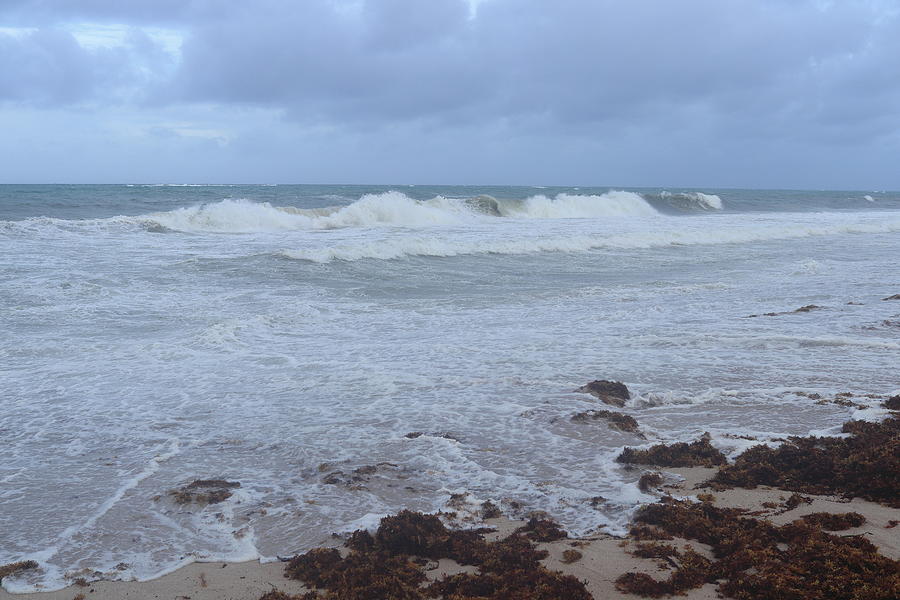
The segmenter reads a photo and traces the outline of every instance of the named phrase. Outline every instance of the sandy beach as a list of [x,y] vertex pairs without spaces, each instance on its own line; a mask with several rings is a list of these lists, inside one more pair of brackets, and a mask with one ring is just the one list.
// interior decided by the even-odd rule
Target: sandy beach
[[[803,501],[792,507],[790,501],[792,492],[764,486],[753,489],[736,488],[723,490],[703,485],[718,469],[704,467],[663,469],[665,481],[659,489],[663,497],[698,499],[715,507],[744,509],[748,515],[775,525],[785,525],[812,513],[840,514],[854,512],[866,518],[864,524],[841,531],[839,535],[864,538],[876,546],[880,554],[895,561],[900,559],[900,538],[895,527],[900,519],[900,509],[857,498],[850,500],[836,496],[803,494]],[[254,599],[276,590],[292,595],[303,594],[311,589],[300,582],[284,577],[285,563],[194,563],[160,578],[144,582],[94,581],[57,591],[23,596],[0,591],[0,599],[67,600],[90,598],[97,600],[130,599],[191,600]],[[632,536],[621,538],[599,535],[580,539],[565,539],[536,543],[537,549],[547,551],[548,556],[540,562],[548,569],[572,576],[585,583],[586,590],[596,599],[622,599],[639,597],[617,590],[616,580],[625,573],[645,573],[660,581],[671,575],[671,566],[657,559],[636,557],[632,553],[640,542]],[[460,565],[448,558],[430,562],[424,567],[428,583],[450,575],[476,572],[476,567]],[[497,530],[484,535],[490,541],[505,538],[526,522],[502,518],[484,519],[484,525]],[[715,584],[708,583],[685,592],[690,600],[711,600],[718,597]],[[710,547],[696,541],[676,538],[668,542],[682,550],[689,548],[711,559]],[[326,540],[326,546],[338,548],[343,540]]]

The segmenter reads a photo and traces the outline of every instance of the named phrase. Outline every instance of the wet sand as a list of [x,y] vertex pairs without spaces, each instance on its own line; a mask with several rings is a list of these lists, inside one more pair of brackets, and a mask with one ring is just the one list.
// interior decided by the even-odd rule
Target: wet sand
[[[80,595],[95,600],[131,599],[192,600],[252,599],[276,589],[293,595],[309,590],[299,582],[284,578],[284,563],[261,564],[255,561],[240,563],[194,563],[160,578],[144,582],[98,581],[53,592],[15,595],[0,590],[0,599],[72,600]],[[793,493],[766,487],[751,489],[737,488],[719,491],[706,487],[695,487],[716,473],[716,468],[692,467],[663,470],[673,479],[683,478],[683,481],[669,483],[662,488],[664,493],[677,497],[689,497],[704,493],[707,501],[720,508],[742,508],[751,512],[755,518],[764,519],[778,525],[788,523],[806,514],[817,512],[839,513],[856,512],[867,517],[864,525],[844,531],[840,535],[861,535],[878,547],[881,554],[896,560],[900,559],[900,535],[890,525],[891,521],[900,521],[900,510],[860,499],[846,500],[838,497],[803,494],[812,501],[785,511],[784,503]],[[615,587],[615,579],[627,572],[645,573],[663,580],[671,573],[655,559],[637,558],[628,553],[635,540],[600,535],[584,539],[566,539],[537,545],[550,553],[543,563],[548,568],[572,575],[585,582],[588,590],[596,599],[624,599],[638,597],[620,592]],[[460,566],[447,558],[430,565],[426,573],[430,581],[453,573],[473,571],[474,567]],[[523,523],[503,518],[486,520],[486,524],[497,528],[497,532],[485,535],[488,540],[506,536]],[[686,599],[717,599],[714,583],[687,592]],[[676,539],[672,543],[677,546],[689,545],[702,554],[709,554],[709,548],[697,542]],[[564,563],[563,552],[573,549],[581,553],[581,558],[569,564]],[[335,540],[328,544],[336,547],[340,542]]]

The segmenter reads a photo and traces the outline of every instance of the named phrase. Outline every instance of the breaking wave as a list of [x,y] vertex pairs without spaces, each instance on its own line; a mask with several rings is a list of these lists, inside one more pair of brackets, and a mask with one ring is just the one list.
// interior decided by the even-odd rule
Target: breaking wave
[[708,194],[701,192],[687,192],[675,193],[664,191],[655,196],[674,208],[681,210],[701,210],[706,211],[723,209],[723,203],[720,197],[714,194]]
[[171,231],[239,233],[317,229],[392,227],[415,228],[444,225],[459,225],[495,217],[522,219],[549,219],[648,216],[660,214],[636,193],[613,191],[600,195],[581,195],[559,194],[553,198],[537,195],[521,200],[499,199],[485,195],[469,198],[447,198],[440,196],[424,201],[416,200],[396,191],[378,194],[368,194],[348,205],[309,209],[273,206],[267,202],[260,203],[239,199],[232,199],[133,218],[146,228],[161,227]]

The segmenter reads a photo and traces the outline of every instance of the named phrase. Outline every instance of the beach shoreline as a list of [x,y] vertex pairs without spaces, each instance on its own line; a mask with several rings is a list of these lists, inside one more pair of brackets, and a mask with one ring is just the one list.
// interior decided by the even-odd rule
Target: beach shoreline
[[[720,509],[742,509],[747,516],[778,526],[786,525],[811,514],[822,513],[837,515],[856,513],[865,518],[863,524],[840,531],[839,536],[863,538],[874,544],[881,556],[894,561],[900,560],[900,538],[894,528],[900,521],[900,509],[859,498],[848,499],[837,495],[798,494],[793,491],[766,486],[752,488],[724,487],[710,482],[718,467],[661,467],[662,481],[656,486],[662,496],[654,506],[684,499]],[[20,599],[51,600],[138,598],[208,600],[227,598],[257,598],[276,590],[290,596],[303,594],[313,589],[285,576],[285,562],[265,563],[251,561],[238,563],[194,562],[162,577],[146,581],[85,581],[57,591],[14,594],[0,589],[0,600]],[[643,542],[633,533],[623,537],[600,534],[577,539],[567,538],[535,543],[536,548],[548,554],[540,563],[549,570],[572,576],[584,583],[587,591],[595,598],[626,599],[640,596],[621,592],[616,581],[626,573],[646,574],[655,580],[665,580],[672,572],[672,565],[655,558],[640,558],[632,554]],[[478,570],[442,557],[425,567],[426,582],[433,582],[448,575],[474,573]],[[484,519],[479,525],[494,528],[496,532],[483,534],[486,541],[494,541],[505,538],[527,523],[502,517]],[[668,543],[682,551],[695,552],[712,559],[710,547],[697,541],[676,537]],[[689,600],[711,600],[718,597],[715,583],[708,583],[684,591]],[[335,535],[323,547],[340,548],[346,540]]]

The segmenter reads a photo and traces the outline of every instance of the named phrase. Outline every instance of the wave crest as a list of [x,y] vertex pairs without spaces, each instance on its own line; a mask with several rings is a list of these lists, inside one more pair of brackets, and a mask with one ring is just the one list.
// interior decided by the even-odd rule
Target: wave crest
[[714,194],[708,194],[701,192],[685,192],[675,193],[664,191],[657,196],[671,206],[683,210],[723,210],[723,203],[720,197]]
[[415,200],[400,192],[392,191],[379,194],[368,194],[349,205],[309,209],[273,206],[266,202],[258,203],[247,200],[233,199],[144,216],[142,220],[175,231],[244,233],[309,229],[392,227],[416,228],[440,225],[458,225],[494,217],[533,219],[591,218],[622,216],[650,216],[660,214],[636,193],[613,191],[600,195],[578,195],[560,194],[552,199],[542,195],[533,196],[523,200],[497,199],[487,194],[467,199],[447,198],[440,196],[424,201]]
[[611,191],[600,195],[574,195],[562,193],[551,199],[543,195],[532,196],[520,202],[508,201],[499,203],[501,216],[524,218],[590,218],[616,216],[652,216],[660,214],[638,194],[625,191]]

